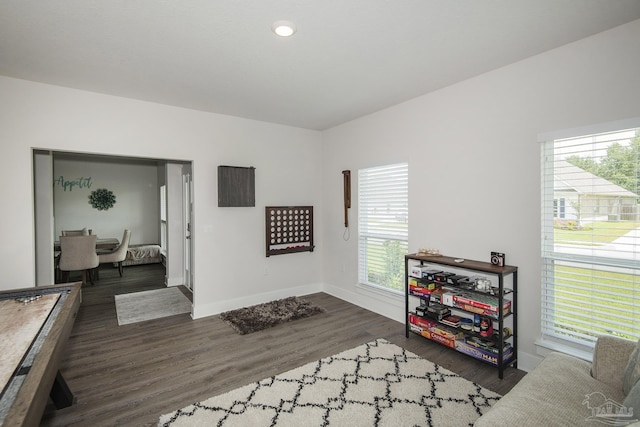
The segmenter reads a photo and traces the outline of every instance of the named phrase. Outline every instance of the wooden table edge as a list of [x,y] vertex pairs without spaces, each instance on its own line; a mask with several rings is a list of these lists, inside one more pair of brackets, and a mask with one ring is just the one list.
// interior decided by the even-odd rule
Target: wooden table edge
[[22,290],[36,291],[42,289],[71,287],[69,294],[53,324],[49,333],[40,351],[34,359],[33,364],[21,387],[15,400],[4,420],[3,425],[10,426],[39,426],[45,407],[48,402],[50,392],[59,369],[62,355],[74,323],[80,304],[81,282],[75,282],[43,287],[27,288]]

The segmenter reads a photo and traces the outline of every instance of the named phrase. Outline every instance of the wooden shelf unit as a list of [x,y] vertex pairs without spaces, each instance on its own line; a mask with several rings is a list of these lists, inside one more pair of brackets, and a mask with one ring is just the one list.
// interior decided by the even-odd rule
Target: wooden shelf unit
[[[413,265],[428,265],[440,268],[445,271],[448,266],[457,274],[464,274],[488,275],[498,279],[498,290],[496,296],[488,293],[470,289],[460,289],[453,285],[443,283],[442,286],[451,290],[480,295],[490,295],[497,299],[497,317],[492,319],[493,324],[498,326],[491,338],[496,338],[498,347],[497,358],[497,365],[463,351],[463,348],[456,339],[455,348],[451,348],[469,356],[490,364],[498,369],[499,379],[503,378],[504,369],[509,366],[517,367],[517,278],[518,268],[514,266],[499,266],[486,262],[472,260],[456,261],[457,258],[439,255],[434,256],[417,254],[410,254],[405,256],[405,322],[406,338],[412,333],[409,316],[417,314],[410,309],[410,300],[417,298],[423,300],[427,298],[411,294],[409,285],[410,281],[409,269]],[[456,307],[448,307],[454,312],[462,317],[473,317],[476,313]],[[505,330],[505,321],[508,317],[511,321],[512,335],[506,337]],[[511,339],[511,357],[505,360],[504,346]],[[457,329],[458,333],[462,332],[465,338],[471,336],[480,336],[472,331]],[[510,313],[504,313],[503,308],[506,301],[511,301]],[[505,277],[511,277],[511,288],[505,287]],[[417,335],[425,337],[418,333],[412,332]],[[429,317],[428,320],[435,321]]]

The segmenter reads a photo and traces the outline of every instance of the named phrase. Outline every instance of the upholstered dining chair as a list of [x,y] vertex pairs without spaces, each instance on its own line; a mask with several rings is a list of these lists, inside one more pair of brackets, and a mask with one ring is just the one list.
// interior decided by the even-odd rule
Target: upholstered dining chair
[[117,248],[110,252],[104,253],[99,254],[99,264],[112,263],[117,263],[120,277],[124,276],[123,275],[123,268],[122,263],[126,257],[130,239],[131,231],[125,228],[123,235],[122,240],[120,244]]
[[91,235],[92,233],[92,229],[82,228],[84,229],[74,230],[61,230],[61,235],[64,236],[74,236]]
[[70,271],[82,271],[82,280],[85,285],[87,282],[87,275],[93,285],[93,271],[99,264],[99,258],[96,252],[96,247],[97,235],[81,235],[79,236],[60,236],[60,243],[61,252],[58,266],[60,270],[65,276],[64,281],[69,281]]

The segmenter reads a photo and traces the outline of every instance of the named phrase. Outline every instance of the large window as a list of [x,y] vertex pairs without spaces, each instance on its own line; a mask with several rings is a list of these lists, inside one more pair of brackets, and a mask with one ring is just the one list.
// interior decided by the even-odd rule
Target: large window
[[408,164],[403,163],[359,170],[358,182],[359,256],[359,283],[375,286],[400,292],[404,290],[404,256],[408,251]]
[[638,206],[640,185],[640,129],[636,128],[584,136],[550,140],[542,143],[542,251],[543,261],[542,282],[542,331],[544,339],[572,345],[579,348],[592,347],[598,335],[608,334],[636,340],[640,337],[640,219]]

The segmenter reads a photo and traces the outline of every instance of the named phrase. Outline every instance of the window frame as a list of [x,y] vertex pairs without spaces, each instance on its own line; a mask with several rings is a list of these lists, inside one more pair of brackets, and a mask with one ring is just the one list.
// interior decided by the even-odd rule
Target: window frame
[[[541,311],[540,315],[541,341],[561,345],[579,351],[592,349],[596,338],[591,335],[581,337],[581,328],[564,335],[558,332],[558,328],[554,326],[558,314],[562,315],[562,308],[558,309],[554,294],[559,291],[561,282],[556,281],[556,276],[561,276],[557,267],[565,268],[569,265],[584,267],[584,271],[591,271],[593,283],[597,283],[598,272],[609,269],[624,269],[628,275],[635,275],[640,267],[640,262],[611,256],[597,256],[595,250],[591,254],[563,253],[554,249],[556,243],[553,233],[554,219],[566,219],[568,215],[566,200],[563,210],[560,206],[561,196],[555,194],[553,181],[556,173],[554,152],[555,144],[559,140],[626,131],[640,128],[640,118],[636,118],[577,129],[572,129],[541,135],[537,138],[541,145],[541,256],[542,260],[541,283]],[[633,339],[640,337],[640,327],[636,326],[634,331],[630,333]],[[634,291],[640,289],[634,280],[631,286]],[[637,298],[631,297],[632,305],[638,306]],[[640,240],[632,244],[633,248],[640,248]],[[610,334],[618,334],[617,328],[612,328]],[[594,286],[587,292],[596,293]],[[598,198],[596,208],[601,206]],[[598,327],[593,327],[591,331],[597,331]],[[592,312],[599,313],[596,307]],[[575,312],[581,311],[576,307]],[[612,321],[605,326],[615,323]],[[559,215],[562,210],[563,215]]]
[[[404,257],[408,252],[409,228],[408,207],[409,201],[408,192],[409,169],[408,162],[404,162],[360,169],[358,173],[358,284],[371,289],[384,291],[399,295],[404,294]],[[391,259],[386,259],[387,267],[383,267],[381,257],[377,257],[375,253],[382,250],[392,254]],[[376,274],[382,274],[381,279],[395,283],[397,287],[392,287],[371,278]],[[379,214],[375,223],[370,220],[374,218],[371,213],[381,208],[385,208],[385,214]],[[385,246],[385,242],[399,242],[391,247]],[[394,252],[402,253],[397,259],[393,258]],[[398,218],[406,218],[399,222]],[[392,271],[387,268],[390,264]],[[393,279],[394,274],[399,277]],[[377,269],[378,273],[373,272]]]

